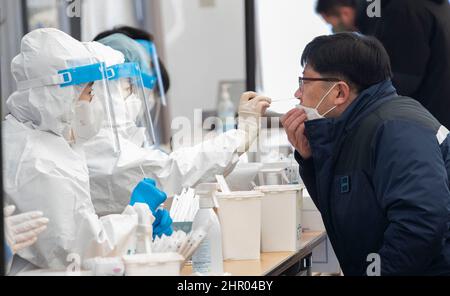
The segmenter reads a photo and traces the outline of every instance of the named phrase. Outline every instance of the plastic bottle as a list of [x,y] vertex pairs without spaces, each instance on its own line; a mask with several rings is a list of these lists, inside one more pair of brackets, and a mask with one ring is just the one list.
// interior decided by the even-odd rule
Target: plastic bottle
[[200,199],[200,207],[194,219],[192,227],[194,231],[204,229],[207,234],[192,257],[193,271],[204,274],[217,275],[223,275],[223,268],[222,239],[220,224],[219,220],[214,210],[216,204],[214,195],[218,188],[216,183],[212,184],[204,184],[197,185],[196,192]]
[[141,203],[137,203],[133,206],[138,214],[138,225],[136,229],[136,254],[147,254],[151,253],[151,243],[153,230],[152,225],[154,218],[147,204]]
[[231,97],[229,91],[230,85],[228,84],[223,84],[222,87],[221,95],[220,100],[218,106],[218,117],[220,118],[224,132],[235,128],[235,114],[236,110],[234,105],[231,100]]

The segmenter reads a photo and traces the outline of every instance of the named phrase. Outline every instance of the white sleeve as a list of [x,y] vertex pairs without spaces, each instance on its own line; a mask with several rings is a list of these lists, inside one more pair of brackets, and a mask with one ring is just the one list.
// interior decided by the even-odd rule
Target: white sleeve
[[187,147],[181,148],[168,155],[158,150],[150,150],[146,157],[143,167],[148,176],[155,179],[159,185],[169,196],[180,193],[182,188],[194,186],[200,182],[214,182],[216,175],[227,175],[232,171],[239,160],[240,153],[244,152],[240,150],[246,137],[246,133],[240,130],[232,130],[221,134],[212,139],[203,142],[192,147]]
[[35,169],[21,170],[21,179],[16,191],[8,193],[8,197],[17,207],[20,212],[35,210],[42,211],[49,220],[48,228],[39,237],[36,244],[17,253],[24,259],[41,268],[65,269],[69,264],[67,255],[78,256],[81,265],[84,259],[99,256],[114,256],[127,253],[128,243],[132,238],[137,224],[137,215],[132,207],[127,207],[122,214],[106,216],[100,219],[95,213],[89,193],[88,177],[81,174],[72,175],[59,168],[47,170],[49,163],[40,163],[39,167]]

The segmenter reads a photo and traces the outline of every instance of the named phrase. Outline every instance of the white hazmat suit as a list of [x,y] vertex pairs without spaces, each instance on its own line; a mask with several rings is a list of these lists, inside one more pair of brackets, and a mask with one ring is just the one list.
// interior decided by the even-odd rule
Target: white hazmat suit
[[243,102],[251,98],[255,100],[249,110],[259,110],[247,115],[242,111],[240,121],[240,129],[232,130],[192,147],[186,147],[179,149],[174,152],[167,154],[155,148],[142,148],[142,142],[137,141],[138,128],[128,128],[119,132],[120,150],[119,154],[114,153],[107,136],[102,131],[84,145],[90,174],[91,190],[94,197],[93,201],[97,212],[102,215],[116,213],[128,203],[132,192],[137,183],[142,180],[144,176],[155,180],[160,188],[170,196],[180,193],[182,189],[193,186],[200,182],[209,182],[214,181],[215,175],[226,175],[230,173],[238,161],[241,154],[246,151],[257,135],[258,131],[257,123],[259,116],[268,105],[268,98],[256,97],[256,93],[249,93],[243,96]]
[[[40,268],[63,269],[69,264],[67,255],[78,256],[82,260],[98,256],[115,256],[125,254],[129,249],[138,220],[137,212],[131,207],[122,207],[123,214],[110,215],[100,218],[96,215],[90,194],[89,175],[82,149],[68,142],[74,116],[74,105],[80,94],[79,88],[73,86],[61,87],[55,83],[51,85],[55,79],[41,79],[55,76],[59,70],[70,68],[67,61],[74,60],[96,60],[83,44],[64,33],[55,29],[39,29],[28,34],[22,39],[21,53],[12,60],[12,73],[19,85],[25,81],[38,79],[46,85],[20,90],[12,94],[6,103],[10,113],[3,122],[4,180],[4,188],[7,201],[17,207],[18,212],[41,211],[50,221],[48,228],[34,245],[18,252],[19,257]],[[116,52],[112,64],[124,61],[121,53]]]
[[[160,188],[170,196],[181,193],[182,188],[192,187],[201,182],[210,182],[215,180],[215,175],[226,175],[230,173],[239,160],[239,156],[246,151],[258,135],[260,117],[270,105],[270,99],[251,92],[243,94],[239,108],[239,129],[226,132],[192,147],[185,147],[168,154],[154,148],[143,147],[143,128],[135,126],[133,120],[126,120],[133,117],[125,115],[126,111],[123,100],[113,86],[111,92],[117,121],[120,146],[120,153],[115,153],[108,136],[102,131],[85,144],[86,156],[90,174],[91,190],[96,211],[101,215],[117,213],[129,202],[131,194],[136,185],[145,177],[154,179]],[[100,47],[93,43],[85,44],[93,55],[102,60],[106,59],[110,53],[109,47]],[[137,47],[142,46],[136,43]]]

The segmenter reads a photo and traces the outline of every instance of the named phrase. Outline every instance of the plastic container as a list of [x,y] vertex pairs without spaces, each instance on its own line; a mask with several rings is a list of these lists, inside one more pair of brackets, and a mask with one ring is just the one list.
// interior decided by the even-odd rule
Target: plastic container
[[252,182],[255,181],[255,178],[259,171],[263,167],[263,163],[243,163],[239,162],[230,174],[225,178],[227,183],[232,191],[241,191],[252,190],[253,188]]
[[259,171],[258,176],[259,174],[259,185],[263,186],[266,185],[271,185],[288,184],[290,181],[287,176],[287,173],[291,164],[289,161],[276,161],[278,162],[263,163],[263,167]]
[[227,193],[217,193],[218,202],[220,206],[219,211],[219,219],[221,223],[222,231],[222,235],[223,255],[225,260],[255,260],[260,259],[261,243],[261,200],[264,194],[257,191],[238,191]]
[[137,254],[135,255],[123,256],[123,260],[125,265],[125,276],[179,276],[182,265],[184,261],[183,257],[177,253],[153,253],[151,254]]
[[192,227],[193,222],[173,222],[172,225],[174,231],[179,231],[179,230],[184,232],[187,234],[191,233]]
[[96,257],[91,259],[86,260],[83,265],[85,269],[90,270],[94,276],[123,276],[125,271],[124,264],[122,258],[118,257]]
[[315,205],[313,201],[308,193],[306,188],[303,193],[303,198],[302,221],[302,225],[304,230],[309,231],[324,231],[325,229],[322,218],[321,214]]
[[254,188],[265,194],[262,200],[262,212],[261,243],[262,252],[293,252],[299,250],[301,246],[302,220],[302,195],[303,187],[300,185],[269,185]]
[[204,230],[206,234],[205,238],[200,243],[192,258],[193,271],[204,274],[223,274],[223,263],[221,226],[218,218],[214,210],[216,206],[215,194],[217,193],[218,184],[214,183],[205,183],[197,186],[196,189],[196,193],[199,197],[199,209],[196,215],[192,226],[193,230]]
[[136,253],[140,254],[147,253],[151,253],[151,242],[153,231],[152,223],[153,223],[155,219],[152,214],[147,204],[141,203],[135,203],[134,208],[138,214],[138,224],[136,230]]

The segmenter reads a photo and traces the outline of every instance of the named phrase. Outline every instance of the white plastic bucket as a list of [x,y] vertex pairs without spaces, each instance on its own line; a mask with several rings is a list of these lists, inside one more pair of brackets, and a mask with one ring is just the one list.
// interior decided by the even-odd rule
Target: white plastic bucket
[[262,252],[293,252],[299,250],[301,246],[302,220],[301,221],[302,211],[302,195],[303,187],[299,185],[269,185],[254,188],[264,193],[262,201],[262,211],[261,246]]
[[324,231],[325,229],[322,218],[321,214],[315,205],[313,201],[308,193],[305,188],[303,195],[303,199],[302,220],[302,224],[304,229],[308,231]]
[[252,181],[254,181],[256,176],[261,168],[263,167],[263,163],[238,163],[231,173],[226,177],[226,181],[230,189],[233,191],[252,190],[253,186],[252,185]]
[[83,266],[84,268],[91,271],[94,276],[123,276],[125,271],[124,263],[121,257],[96,257],[84,261]]
[[150,254],[140,254],[123,256],[123,260],[125,265],[125,276],[179,276],[182,265],[184,261],[183,257],[177,253],[154,253]]
[[216,194],[220,207],[218,215],[221,224],[222,236],[223,254],[224,260],[256,260],[260,258],[261,226],[261,198],[265,195],[257,191],[236,191],[238,192],[220,193]]

